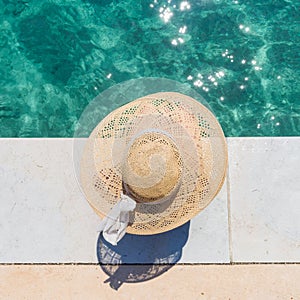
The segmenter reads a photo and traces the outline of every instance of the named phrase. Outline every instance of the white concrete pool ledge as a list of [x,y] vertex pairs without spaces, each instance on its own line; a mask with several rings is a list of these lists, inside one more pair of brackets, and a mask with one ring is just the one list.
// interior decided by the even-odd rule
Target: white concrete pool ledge
[[[229,164],[227,178],[221,191],[213,202],[189,224],[186,244],[183,245],[179,263],[219,263],[242,262],[300,262],[300,137],[283,137],[265,138],[228,138]],[[1,186],[0,235],[0,263],[98,263],[96,249],[99,220],[82,195],[75,176],[72,156],[73,142],[71,138],[8,139],[2,138],[0,142],[0,182]],[[134,262],[149,263],[143,255]]]

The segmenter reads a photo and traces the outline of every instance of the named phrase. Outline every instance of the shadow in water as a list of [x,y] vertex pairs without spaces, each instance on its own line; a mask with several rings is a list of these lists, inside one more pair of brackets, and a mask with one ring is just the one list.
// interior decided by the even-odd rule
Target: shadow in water
[[138,235],[126,234],[116,247],[104,240],[102,234],[99,235],[97,246],[97,253],[99,264],[103,270],[109,277],[105,282],[109,282],[111,288],[116,290],[125,282],[140,282],[152,279],[164,273],[180,260],[182,254],[182,250],[188,238],[190,222],[187,223],[173,230],[159,234],[153,235]]

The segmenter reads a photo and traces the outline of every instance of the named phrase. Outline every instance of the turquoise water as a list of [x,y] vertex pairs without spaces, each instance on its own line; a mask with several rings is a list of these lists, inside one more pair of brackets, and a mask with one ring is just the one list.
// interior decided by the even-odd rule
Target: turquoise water
[[85,107],[96,95],[117,83],[140,77],[162,77],[188,84],[206,99],[219,120],[227,136],[277,136],[300,135],[300,56],[299,1],[287,0],[233,1],[229,0],[151,1],[124,0],[116,1],[76,0],[72,1],[0,0],[0,137],[72,137],[77,122]]

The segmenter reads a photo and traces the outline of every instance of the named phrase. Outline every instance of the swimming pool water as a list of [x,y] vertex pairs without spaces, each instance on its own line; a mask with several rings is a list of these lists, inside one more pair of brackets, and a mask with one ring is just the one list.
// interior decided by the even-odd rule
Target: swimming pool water
[[299,77],[300,57],[299,0],[276,0],[252,1],[234,0],[192,0],[188,1],[132,0],[113,1],[81,0],[67,1],[1,0],[0,8],[0,137],[71,137],[82,112],[89,102],[98,94],[106,89],[126,80],[143,77],[162,77],[188,84],[204,97],[218,118],[227,136],[276,136],[300,135],[300,90]]

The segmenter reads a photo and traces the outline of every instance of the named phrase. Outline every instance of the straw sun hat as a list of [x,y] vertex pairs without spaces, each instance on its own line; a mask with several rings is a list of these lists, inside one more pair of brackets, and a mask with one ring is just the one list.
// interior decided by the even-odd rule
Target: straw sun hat
[[[219,191],[224,181],[227,164],[227,148],[223,132],[218,122],[212,113],[204,106],[192,98],[182,94],[170,92],[165,92],[145,96],[116,109],[103,119],[92,132],[85,146],[81,163],[81,184],[86,197],[90,204],[99,215],[106,220],[101,230],[105,231],[104,227],[119,222],[118,228],[112,226],[111,231],[122,230],[122,237],[126,232],[145,235],[159,233],[170,230],[183,224],[192,218],[207,206]],[[120,222],[126,225],[120,229]]]

